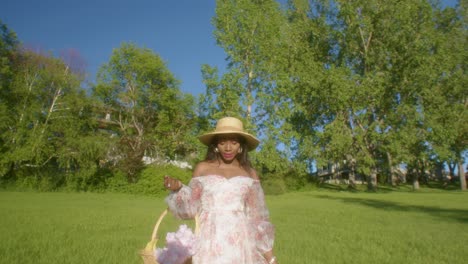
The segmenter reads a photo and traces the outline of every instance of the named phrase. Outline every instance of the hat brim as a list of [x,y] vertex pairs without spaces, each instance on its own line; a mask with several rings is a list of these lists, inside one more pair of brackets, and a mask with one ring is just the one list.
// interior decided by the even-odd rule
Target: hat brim
[[199,141],[208,147],[212,143],[215,136],[225,134],[236,134],[244,138],[245,139],[248,151],[254,150],[259,144],[260,142],[257,138],[250,134],[245,132],[235,131],[223,131],[219,132],[212,132],[204,134],[198,137]]

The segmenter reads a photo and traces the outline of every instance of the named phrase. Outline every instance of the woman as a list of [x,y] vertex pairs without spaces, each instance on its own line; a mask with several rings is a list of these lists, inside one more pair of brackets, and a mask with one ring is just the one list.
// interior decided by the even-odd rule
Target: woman
[[188,186],[183,185],[179,180],[166,176],[164,182],[166,188],[173,192],[166,198],[170,211],[180,218],[187,219],[198,217],[199,226],[197,250],[191,261],[196,264],[278,264],[273,254],[274,228],[269,219],[269,214],[265,204],[264,196],[257,173],[251,166],[247,152],[257,148],[259,140],[243,130],[243,125],[240,120],[232,117],[225,117],[218,121],[215,131],[200,136],[199,140],[208,147],[206,159],[195,166],[193,177]]

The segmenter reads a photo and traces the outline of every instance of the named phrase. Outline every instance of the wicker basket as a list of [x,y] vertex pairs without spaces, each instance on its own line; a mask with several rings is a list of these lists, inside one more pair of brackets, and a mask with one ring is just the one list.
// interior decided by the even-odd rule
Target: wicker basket
[[[165,209],[161,214],[158,219],[155,225],[151,236],[151,240],[147,243],[146,247],[142,250],[139,253],[143,260],[143,264],[160,264],[156,259],[154,255],[154,251],[156,247],[156,245],[158,241],[158,230],[161,223],[163,219],[167,214],[169,209]],[[184,264],[190,264],[192,263],[191,258],[184,262]],[[196,221],[197,225],[197,230],[198,228],[198,221]]]
[[168,213],[168,209],[167,209],[162,212],[157,221],[155,225],[152,233],[151,240],[149,241],[144,249],[140,251],[140,256],[142,257],[143,261],[144,264],[159,264],[156,260],[155,256],[154,255],[154,250],[158,241],[157,233],[160,225],[163,219],[167,214]]

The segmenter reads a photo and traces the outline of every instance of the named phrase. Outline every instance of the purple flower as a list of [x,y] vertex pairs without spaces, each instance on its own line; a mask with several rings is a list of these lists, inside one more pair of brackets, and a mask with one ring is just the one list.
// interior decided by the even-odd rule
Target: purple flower
[[195,253],[195,244],[196,240],[195,236],[190,228],[185,225],[181,225],[176,233],[167,233],[166,238],[166,247],[160,248],[155,249],[154,255],[159,263],[164,264],[179,264],[183,263]]

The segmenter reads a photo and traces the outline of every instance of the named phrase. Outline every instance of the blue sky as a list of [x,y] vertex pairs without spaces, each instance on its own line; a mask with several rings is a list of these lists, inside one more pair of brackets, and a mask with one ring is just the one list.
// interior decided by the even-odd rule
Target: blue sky
[[[218,67],[222,71],[225,67],[225,55],[223,50],[217,46],[213,34],[213,28],[211,20],[215,14],[215,0],[59,0],[7,0],[0,4],[0,20],[17,33],[19,40],[27,46],[35,49],[52,52],[56,54],[71,49],[76,49],[87,64],[88,80],[94,80],[96,71],[103,63],[107,62],[114,48],[118,48],[123,42],[132,42],[141,47],[150,48],[166,62],[169,69],[182,83],[181,90],[196,95],[205,91],[201,76],[201,64],[207,64]],[[458,1],[454,0],[445,0],[443,4],[452,6]]]
[[215,42],[211,20],[215,13],[215,0],[180,0],[174,1],[152,0],[43,0],[11,0],[0,4],[0,19],[12,30],[16,32],[20,41],[30,47],[47,51],[51,51],[56,54],[68,49],[76,49],[86,62],[90,80],[94,79],[97,69],[104,63],[108,61],[113,49],[118,47],[124,42],[134,42],[140,47],[150,48],[164,60],[173,74],[182,82],[181,91],[197,94],[205,91],[201,76],[201,64],[207,64],[224,69],[224,52]]

